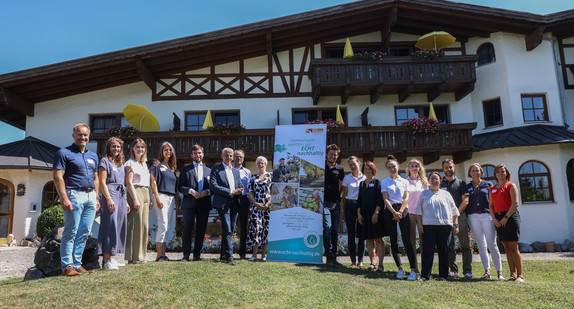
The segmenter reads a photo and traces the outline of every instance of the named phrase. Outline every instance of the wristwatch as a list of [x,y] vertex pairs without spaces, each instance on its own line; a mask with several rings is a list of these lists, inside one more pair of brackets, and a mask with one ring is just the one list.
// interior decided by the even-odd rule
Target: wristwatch
[[507,219],[509,218],[508,215],[505,215],[504,218]]
[[379,211],[377,210],[374,212],[377,214],[379,214]]
[[458,228],[459,226],[459,224],[453,224],[455,225],[453,226]]

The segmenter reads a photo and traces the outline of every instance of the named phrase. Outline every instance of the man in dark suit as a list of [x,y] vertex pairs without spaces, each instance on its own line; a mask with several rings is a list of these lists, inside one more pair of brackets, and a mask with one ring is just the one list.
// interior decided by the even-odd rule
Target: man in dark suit
[[179,184],[179,190],[183,195],[182,207],[183,213],[183,233],[182,237],[183,257],[182,261],[190,261],[192,231],[196,223],[196,228],[193,255],[193,261],[199,261],[211,206],[211,194],[209,188],[209,181],[211,173],[211,169],[203,165],[202,160],[204,155],[202,146],[196,144],[191,148],[192,154],[193,164],[188,165],[183,168],[180,175]]
[[218,212],[222,225],[222,234],[221,249],[222,257],[231,265],[235,265],[233,254],[233,248],[231,238],[237,217],[239,206],[239,196],[243,193],[243,188],[239,172],[232,164],[234,151],[230,148],[224,148],[221,155],[222,163],[213,167],[209,181],[210,185],[210,189],[214,196],[213,201],[213,206]]

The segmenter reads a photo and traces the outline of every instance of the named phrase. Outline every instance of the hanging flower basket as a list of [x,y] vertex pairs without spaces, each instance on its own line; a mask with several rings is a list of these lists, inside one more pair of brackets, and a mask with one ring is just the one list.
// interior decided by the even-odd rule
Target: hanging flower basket
[[208,128],[208,131],[215,133],[219,135],[229,135],[235,133],[240,133],[246,130],[245,126],[232,123],[218,123],[213,126]]
[[414,59],[419,60],[431,60],[442,57],[444,56],[444,52],[442,50],[438,50],[432,49],[434,50],[419,50],[415,51],[412,55]]
[[332,119],[329,118],[324,120],[316,120],[305,123],[308,124],[327,124],[327,131],[328,133],[333,132],[339,132],[342,128],[346,127],[344,123],[342,124]]
[[129,138],[135,135],[136,134],[141,132],[141,131],[131,126],[126,126],[128,127],[115,127],[108,129],[104,134],[108,137]]
[[440,125],[438,121],[434,119],[424,118],[413,118],[402,123],[402,126],[406,126],[409,130],[410,133],[415,134],[420,134],[422,133],[431,134],[438,133]]

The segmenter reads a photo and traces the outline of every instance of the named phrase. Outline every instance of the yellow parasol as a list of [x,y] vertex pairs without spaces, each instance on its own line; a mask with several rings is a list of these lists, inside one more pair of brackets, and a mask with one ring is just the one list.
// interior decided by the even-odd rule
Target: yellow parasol
[[433,119],[438,121],[432,102],[430,104],[429,115],[429,119]]
[[346,41],[344,49],[344,58],[350,58],[354,55],[353,51],[349,38],[347,38]]
[[344,124],[344,121],[342,115],[340,111],[339,105],[337,106],[336,115],[336,122],[341,123],[339,124]]
[[209,128],[214,126],[212,120],[210,109],[208,109],[204,123],[202,128],[205,130],[207,130]]
[[157,117],[151,113],[148,109],[142,106],[129,104],[123,109],[123,113],[127,122],[132,126],[137,129],[141,130],[143,132],[149,132],[160,131],[160,128]]
[[448,47],[454,43],[456,39],[451,35],[447,32],[443,31],[435,31],[426,34],[420,37],[415,45],[417,48],[422,49],[429,50],[433,49],[438,50]]

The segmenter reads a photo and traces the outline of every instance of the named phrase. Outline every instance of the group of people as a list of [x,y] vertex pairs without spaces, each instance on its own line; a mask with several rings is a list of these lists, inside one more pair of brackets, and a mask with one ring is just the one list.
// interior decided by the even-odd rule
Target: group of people
[[[243,166],[245,155],[243,151],[224,148],[221,153],[222,163],[210,169],[203,164],[204,150],[199,144],[191,148],[192,164],[185,166],[177,177],[177,163],[175,148],[167,141],[161,145],[158,158],[147,168],[147,144],[138,137],[130,145],[130,158],[126,161],[123,154],[124,142],[114,136],[107,141],[101,160],[86,147],[89,140],[90,128],[85,124],[78,124],[73,129],[74,144],[58,151],[55,157],[53,169],[54,182],[63,208],[65,225],[60,248],[63,275],[70,276],[93,272],[82,267],[81,258],[97,210],[101,209],[101,223],[98,235],[98,254],[103,256],[103,269],[116,269],[124,265],[113,258],[122,252],[129,264],[144,264],[147,250],[149,210],[154,210],[158,223],[156,238],[156,261],[169,261],[165,253],[168,227],[176,209],[181,207],[183,215],[182,261],[199,261],[210,211],[216,208],[222,225],[220,259],[235,266],[231,236],[239,217],[240,236],[239,257],[246,258],[247,246],[253,247],[250,261],[266,260],[272,182],[288,175],[283,163],[278,171],[267,172],[267,158],[260,156],[256,159],[257,172],[253,173]],[[427,176],[421,162],[415,159],[409,160],[406,180],[399,175],[399,161],[390,155],[385,166],[389,176],[382,180],[376,178],[377,168],[371,160],[361,164],[359,157],[352,156],[347,160],[351,173],[345,175],[344,168],[338,163],[340,148],[332,143],[326,150],[323,226],[324,248],[328,266],[341,265],[337,260],[339,221],[342,213],[345,217],[351,266],[363,268],[365,248],[370,260],[369,270],[383,271],[384,236],[390,236],[392,256],[398,269],[397,278],[411,280],[429,280],[436,246],[439,259],[439,279],[458,276],[453,237],[458,235],[463,253],[463,270],[465,278],[472,278],[471,255],[468,234],[470,228],[478,245],[485,272],[482,278],[491,278],[488,249],[491,253],[498,279],[503,281],[501,259],[496,242],[496,234],[504,246],[511,272],[509,280],[524,281],[521,256],[518,247],[520,224],[517,187],[510,180],[510,173],[503,163],[495,167],[496,185],[484,180],[482,167],[474,162],[467,173],[473,180],[467,184],[454,176],[454,162],[448,158],[442,163],[444,178],[436,171]],[[398,242],[399,229],[411,269],[408,277],[401,263]],[[419,272],[416,257],[416,235],[418,229],[422,262]],[[195,226],[193,253],[191,242]],[[378,266],[374,259],[378,252]]]
[[[359,157],[351,156],[347,161],[351,172],[345,176],[344,168],[338,164],[340,149],[336,144],[327,146],[325,170],[325,198],[323,220],[325,253],[329,267],[341,265],[337,260],[337,245],[340,214],[344,215],[348,236],[348,247],[352,267],[365,268],[363,264],[365,248],[370,260],[369,270],[384,271],[383,260],[385,253],[384,235],[390,237],[392,257],[398,269],[396,277],[401,279],[426,281],[430,279],[435,251],[439,254],[439,280],[459,276],[454,237],[458,235],[463,257],[463,274],[466,279],[472,279],[472,253],[469,243],[469,230],[478,245],[481,259],[484,269],[483,279],[491,279],[489,250],[499,280],[503,280],[501,256],[496,241],[497,235],[505,249],[510,270],[509,280],[523,282],[522,260],[518,247],[520,231],[520,219],[518,211],[518,191],[516,185],[510,181],[510,172],[503,163],[495,167],[496,185],[483,179],[484,172],[480,164],[474,163],[469,167],[468,174],[471,180],[468,184],[455,176],[455,163],[449,158],[442,162],[443,177],[437,170],[427,175],[420,161],[414,158],[407,163],[406,179],[399,176],[399,162],[393,155],[388,156],[385,167],[389,176],[381,180],[376,178],[377,168],[373,162],[367,160],[362,166]],[[398,241],[399,230],[402,237],[405,252],[408,258],[410,269],[408,276],[401,264]],[[421,255],[421,272],[418,268],[416,256],[416,234],[418,230]],[[374,259],[378,252],[378,267]]]

